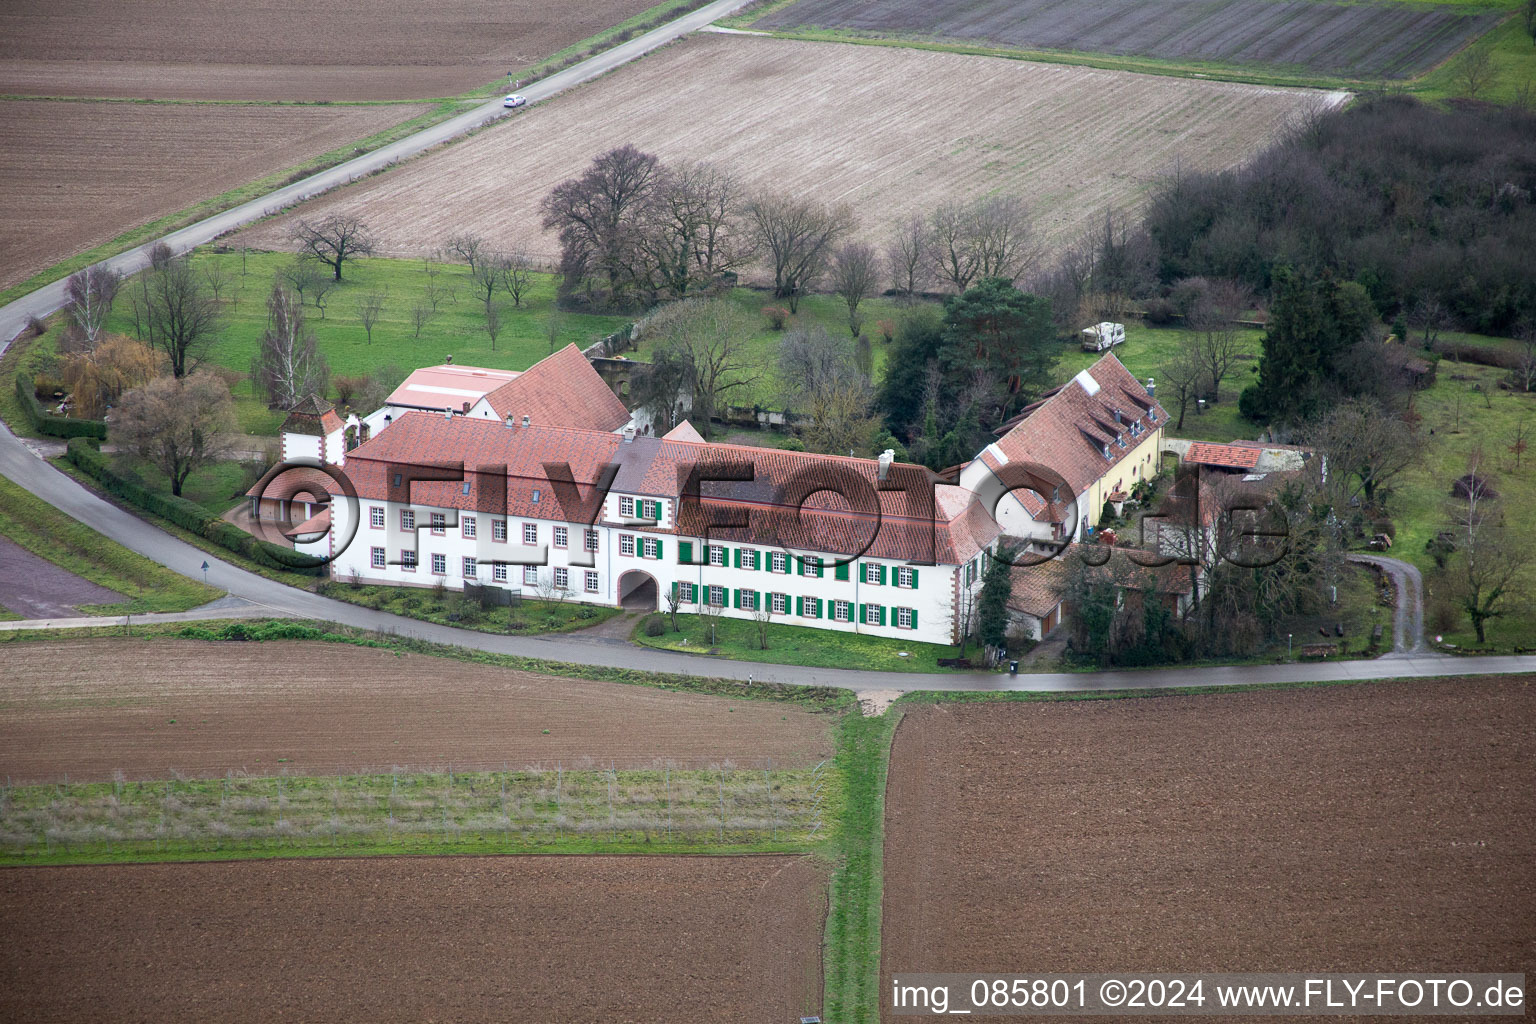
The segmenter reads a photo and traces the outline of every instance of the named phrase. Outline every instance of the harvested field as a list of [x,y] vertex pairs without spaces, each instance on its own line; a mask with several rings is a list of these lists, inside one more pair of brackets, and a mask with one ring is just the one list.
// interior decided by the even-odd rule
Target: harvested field
[[[707,34],[683,41],[460,143],[305,205],[303,216],[334,208],[356,212],[377,229],[390,255],[422,255],[458,230],[473,228],[501,247],[526,249],[549,261],[559,255],[556,237],[541,230],[540,202],[555,184],[582,171],[598,152],[628,142],[666,159],[707,159],[736,171],[747,184],[854,204],[867,237],[878,240],[899,219],[947,201],[1012,190],[1029,202],[1046,243],[1076,238],[1109,205],[1135,205],[1153,178],[1181,159],[1186,169],[1230,167],[1262,147],[1291,116],[1338,100],[1340,94],[1198,81],[930,52]],[[289,218],[279,218],[244,232],[238,239],[258,247],[280,247]],[[892,102],[922,82],[922,103]]]
[[825,910],[826,872],[805,857],[632,857],[409,858],[14,869],[0,871],[0,926],[8,937],[0,954],[0,1019],[37,1021],[192,1020],[211,1023],[287,1019],[369,1021],[674,1021],[680,1016],[709,1021],[784,1021],[819,1013],[821,1001],[820,933]]
[[54,0],[50,3],[13,5],[0,13],[0,93],[23,95],[270,100],[389,100],[449,96],[475,89],[647,10],[656,0],[566,0],[558,5],[524,0],[446,0],[428,5],[386,0],[352,0],[327,6],[321,18],[313,5],[291,0],[252,5],[211,5],[201,0],[166,0],[150,5],[97,0]]
[[996,44],[1008,47],[1280,67],[1352,78],[1405,78],[1425,72],[1506,16],[1504,11],[1410,3],[1326,3],[1313,0],[1163,0],[993,0],[941,5],[925,0],[800,0],[763,16],[754,26],[761,29],[816,28],[846,30],[863,34]]
[[10,287],[42,269],[109,240],[127,230],[272,173],[291,167],[423,113],[428,108],[409,105],[341,107],[101,104],[11,100],[0,105],[0,288]]
[[1528,677],[1487,677],[1154,699],[930,706],[909,714],[895,736],[888,786],[882,971],[1086,972],[1109,971],[1536,971],[1536,683]]
[[262,774],[313,775],[400,767],[442,768],[550,766],[640,768],[664,764],[696,767],[729,761],[747,767],[806,767],[832,755],[828,719],[776,703],[683,694],[637,686],[546,676],[460,661],[338,645],[295,642],[215,643],[185,640],[100,639],[0,645],[0,773],[18,781],[109,779],[119,770],[129,779],[166,778],[171,772],[212,778],[231,770]]
[[78,605],[107,604],[124,601],[124,595],[89,581],[29,551],[5,537],[0,537],[0,580],[4,584],[0,594],[0,606],[27,618],[67,617],[79,614]]

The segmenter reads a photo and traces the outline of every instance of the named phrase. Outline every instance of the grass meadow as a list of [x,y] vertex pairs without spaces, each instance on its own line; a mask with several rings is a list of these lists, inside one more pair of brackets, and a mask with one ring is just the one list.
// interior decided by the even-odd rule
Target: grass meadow
[[[936,662],[941,658],[960,657],[959,648],[771,621],[768,626],[768,649],[759,649],[758,624],[751,620],[717,617],[712,644],[709,623],[699,615],[678,614],[679,631],[672,632],[670,618],[664,613],[659,613],[667,631],[656,637],[646,636],[642,623],[632,636],[636,642],[654,648],[740,660],[821,667],[900,672],[943,672]],[[969,655],[980,655],[974,643],[968,650]]]

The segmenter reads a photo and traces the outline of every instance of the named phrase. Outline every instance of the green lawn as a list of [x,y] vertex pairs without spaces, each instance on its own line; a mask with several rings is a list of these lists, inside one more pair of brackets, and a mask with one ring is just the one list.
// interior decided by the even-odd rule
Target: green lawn
[[[768,650],[759,647],[757,622],[723,617],[717,618],[712,646],[707,623],[696,615],[677,615],[680,632],[670,631],[670,617],[659,612],[667,631],[656,637],[646,636],[643,619],[632,638],[638,643],[655,648],[741,660],[818,667],[900,672],[939,672],[938,658],[959,657],[959,648],[780,623],[768,624]],[[972,645],[968,650],[969,656],[979,656],[979,649]]]
[[[423,260],[362,259],[345,265],[343,281],[329,293],[322,312],[307,294],[304,313],[333,375],[361,376],[378,367],[394,365],[406,371],[443,362],[451,356],[456,363],[523,370],[552,351],[545,332],[554,297],[555,277],[540,273],[519,308],[512,308],[509,296],[499,293],[496,302],[506,305],[494,351],[486,331],[483,305],[473,296],[467,266],[444,264],[436,280],[444,295],[437,312],[416,338],[411,309],[425,298],[429,278]],[[266,302],[275,274],[294,260],[292,254],[236,251],[217,253],[204,249],[193,257],[199,270],[219,265],[229,282],[221,293],[228,319],[207,360],[213,365],[241,376],[232,386],[242,431],[253,434],[274,435],[283,418],[255,397],[247,376],[266,324]],[[556,348],[573,342],[584,347],[628,322],[626,317],[560,313]],[[356,310],[360,298],[376,288],[388,293],[370,342]],[[134,335],[130,304],[120,296],[108,327],[115,331]]]
[[460,592],[433,588],[362,585],[334,581],[320,585],[319,591],[326,596],[410,618],[494,633],[543,633],[566,632],[595,626],[619,613],[620,609],[574,602],[562,602],[524,599],[515,607],[482,609],[478,603],[465,600]]
[[185,611],[221,597],[225,592],[198,583],[131,551],[68,516],[0,476],[0,533],[24,548],[95,583],[126,595],[128,600],[114,604],[80,606],[81,614],[119,615],[129,613]]
[[[847,309],[843,300],[835,295],[816,294],[803,297],[799,304],[799,312],[788,321],[783,332],[773,330],[762,310],[766,307],[788,308],[786,301],[774,299],[769,291],[738,288],[729,297],[746,315],[754,330],[741,346],[741,359],[752,368],[741,376],[750,382],[744,387],[731,389],[726,398],[730,405],[782,410],[787,404],[777,372],[779,344],[785,332],[819,326],[837,335],[848,336]],[[880,379],[890,347],[882,339],[877,323],[882,320],[898,321],[904,308],[895,298],[875,297],[860,303],[864,334],[870,338],[874,379]],[[644,338],[630,356],[648,362],[659,344],[659,338]]]

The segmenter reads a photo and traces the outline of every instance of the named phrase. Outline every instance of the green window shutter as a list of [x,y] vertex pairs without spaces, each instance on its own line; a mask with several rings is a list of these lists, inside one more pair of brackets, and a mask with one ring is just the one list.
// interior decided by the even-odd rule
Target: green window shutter
[[672,585],[672,592],[674,599],[681,600],[681,591],[679,582],[674,581]]
[[911,585],[914,590],[918,587],[918,569],[912,569],[910,574],[911,578]]
[[678,550],[678,556],[679,564],[692,564],[692,541],[679,541]]
[[887,583],[887,573],[888,567],[883,565],[877,566],[879,584],[884,585]]
[[751,569],[755,571],[761,568],[760,560],[761,556],[761,552],[755,550],[750,551],[751,561]]
[[741,566],[741,559],[742,549],[737,548],[732,551],[732,563],[734,567],[739,569]]
[[806,573],[805,558],[798,556],[793,556],[794,560],[797,564],[797,574],[803,577]]
[[842,581],[848,581],[850,577],[850,564],[845,562],[836,566],[834,572],[835,579]]
[[863,624],[865,620],[865,610],[867,605],[863,603],[857,604],[857,621],[861,624]]
[[804,600],[803,596],[796,596],[794,606],[796,616],[804,616]]
[[918,628],[918,613],[916,609],[912,609],[910,619],[911,623],[911,626],[914,630]]
[[739,589],[733,590],[733,607],[739,610],[741,607],[741,595],[742,591]]
[[818,597],[814,599],[815,601],[815,618],[823,618],[823,610],[824,604],[823,599]]
[[655,557],[659,559],[664,558],[664,543],[660,540],[654,540],[655,548]]
[[882,605],[877,607],[878,623],[881,627],[886,625],[886,607]]

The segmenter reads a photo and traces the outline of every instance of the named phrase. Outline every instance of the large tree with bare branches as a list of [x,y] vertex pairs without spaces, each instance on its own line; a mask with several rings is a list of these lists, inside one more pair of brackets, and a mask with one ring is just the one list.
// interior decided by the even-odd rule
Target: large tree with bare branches
[[344,263],[349,260],[373,254],[376,244],[372,232],[357,216],[345,214],[331,214],[314,221],[302,219],[292,228],[292,239],[298,245],[300,258],[316,261],[331,268],[334,281],[342,281]]
[[174,495],[180,496],[189,474],[228,455],[229,437],[235,426],[233,406],[227,386],[212,373],[200,372],[185,378],[162,377],[122,396],[110,419],[111,438],[122,451],[131,452],[165,474]]
[[775,297],[788,299],[791,312],[797,312],[799,299],[820,278],[838,242],[855,227],[856,221],[851,208],[842,204],[829,207],[813,200],[774,194],[758,196],[746,206],[762,252],[773,268]]

